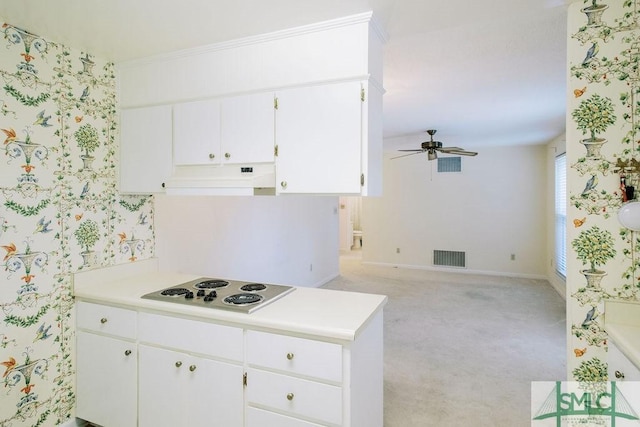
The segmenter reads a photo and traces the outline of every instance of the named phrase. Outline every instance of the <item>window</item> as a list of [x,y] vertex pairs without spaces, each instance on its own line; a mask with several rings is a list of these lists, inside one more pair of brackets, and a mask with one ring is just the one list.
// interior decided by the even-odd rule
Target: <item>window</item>
[[566,278],[566,212],[567,208],[566,187],[566,153],[556,157],[555,164],[555,259],[556,271],[561,275]]

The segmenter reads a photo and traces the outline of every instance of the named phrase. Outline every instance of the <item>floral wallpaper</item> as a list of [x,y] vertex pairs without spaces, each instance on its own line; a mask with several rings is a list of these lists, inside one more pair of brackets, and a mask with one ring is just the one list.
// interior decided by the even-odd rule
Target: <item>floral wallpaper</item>
[[568,46],[567,161],[570,166],[567,175],[569,201],[568,212],[568,231],[567,310],[570,379],[581,381],[607,380],[607,334],[603,327],[604,301],[611,298],[630,300],[640,300],[640,235],[621,226],[616,213],[625,201],[638,200],[640,180],[640,53],[639,0],[587,0],[570,4],[568,15]]
[[19,426],[50,426],[63,424],[73,415],[74,397],[74,324],[71,274],[78,270],[129,262],[154,256],[153,197],[120,195],[117,190],[118,136],[114,66],[89,54],[61,45],[6,23],[1,27],[0,72],[0,256],[2,260],[0,274],[0,403],[0,427]]

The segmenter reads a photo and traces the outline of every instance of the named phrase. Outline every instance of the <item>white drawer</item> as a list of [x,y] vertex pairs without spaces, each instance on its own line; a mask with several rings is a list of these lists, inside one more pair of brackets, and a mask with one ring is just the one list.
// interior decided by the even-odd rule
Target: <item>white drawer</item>
[[336,382],[342,382],[342,346],[337,344],[255,331],[248,331],[247,344],[247,361],[250,366],[264,367]]
[[[633,364],[620,350],[614,343],[610,342],[608,349],[609,356],[608,367],[608,376],[610,381],[640,381],[640,369]],[[616,375],[617,371],[619,373],[620,379]]]
[[250,404],[271,408],[286,412],[294,415],[303,416],[323,422],[342,424],[342,388],[340,387],[256,369],[249,369],[247,380],[247,398]]
[[78,328],[130,339],[135,339],[137,329],[136,325],[137,311],[81,301],[80,301],[76,303],[76,321]]
[[275,426],[280,427],[323,427],[319,424],[313,423],[268,411],[256,408],[248,407],[247,416],[246,427],[273,427]]
[[140,342],[159,345],[189,352],[193,352],[236,361],[243,361],[243,329],[205,322],[141,312],[139,316],[139,338]]

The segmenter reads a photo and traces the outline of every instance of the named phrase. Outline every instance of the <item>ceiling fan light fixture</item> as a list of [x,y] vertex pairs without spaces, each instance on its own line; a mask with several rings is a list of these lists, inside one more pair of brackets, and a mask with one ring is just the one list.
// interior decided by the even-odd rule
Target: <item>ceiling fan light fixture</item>
[[390,158],[395,159],[416,154],[427,153],[429,161],[437,159],[437,150],[445,154],[451,154],[461,156],[474,156],[479,153],[468,151],[458,147],[444,147],[442,142],[433,140],[433,136],[437,131],[432,129],[426,131],[430,136],[430,140],[422,142],[419,149],[401,149],[397,151],[410,152],[412,153]]

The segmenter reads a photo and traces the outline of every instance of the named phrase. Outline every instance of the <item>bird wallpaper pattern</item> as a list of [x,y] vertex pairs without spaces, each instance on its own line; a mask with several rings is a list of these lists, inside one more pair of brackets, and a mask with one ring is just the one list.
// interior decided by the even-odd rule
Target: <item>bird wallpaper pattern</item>
[[72,289],[72,273],[85,269],[131,262],[152,257],[154,249],[153,201],[151,196],[126,196],[117,192],[118,132],[114,64],[5,23],[1,27],[0,77],[0,239],[2,266],[0,279],[0,427],[63,425],[72,418],[74,403],[74,323]]
[[617,212],[624,202],[638,199],[640,180],[640,64],[640,0],[586,0],[572,3],[568,10],[568,48],[567,157],[568,206],[567,213],[567,290],[568,360],[569,378],[578,381],[607,381],[607,334],[603,323],[604,301],[608,299],[640,300],[640,241],[635,233],[625,228],[618,222]]

